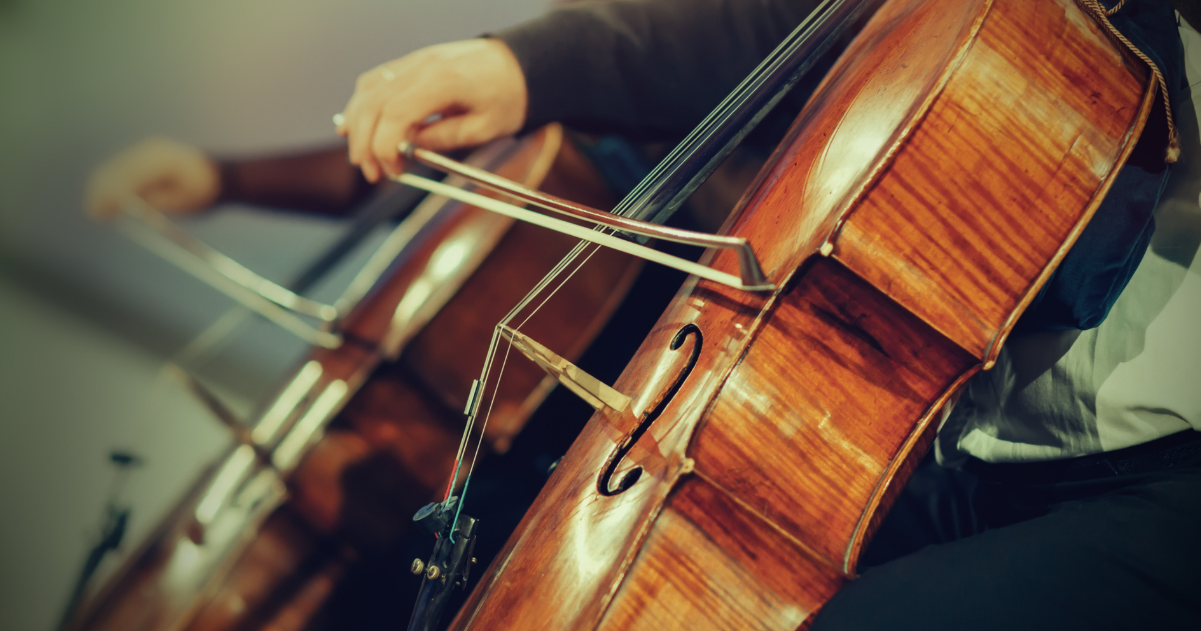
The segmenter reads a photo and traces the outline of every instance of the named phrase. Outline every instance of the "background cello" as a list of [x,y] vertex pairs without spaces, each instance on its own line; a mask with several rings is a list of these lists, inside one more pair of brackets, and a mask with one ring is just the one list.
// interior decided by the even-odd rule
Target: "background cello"
[[[146,544],[74,620],[73,629],[168,629],[295,628],[307,625],[356,558],[388,549],[404,531],[411,510],[427,500],[448,472],[464,389],[459,387],[482,353],[480,337],[471,333],[477,319],[494,319],[514,296],[527,290],[517,280],[561,257],[570,240],[556,239],[466,205],[433,199],[409,217],[425,216],[425,224],[381,282],[346,320],[345,343],[334,349],[317,349],[241,434],[244,439],[207,472]],[[473,162],[522,181],[583,199],[606,200],[609,190],[555,126],[520,141],[502,141],[479,152]],[[568,291],[549,324],[565,324],[563,341],[581,353],[619,302],[639,267],[636,263],[620,256],[597,261]],[[506,389],[505,421],[485,438],[490,450],[504,451],[551,386],[535,368]],[[329,624],[340,624],[338,615],[327,615]]]

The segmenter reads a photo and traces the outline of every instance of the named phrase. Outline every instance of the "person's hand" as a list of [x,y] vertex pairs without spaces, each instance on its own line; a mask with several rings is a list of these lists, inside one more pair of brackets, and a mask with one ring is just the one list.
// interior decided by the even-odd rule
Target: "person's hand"
[[221,186],[219,170],[215,162],[196,148],[163,138],[149,138],[114,156],[96,168],[89,178],[84,199],[85,209],[91,217],[101,220],[116,216],[131,196],[139,196],[149,205],[164,212],[183,213],[196,212],[210,207],[217,199]]
[[430,46],[360,74],[353,94],[343,111],[337,132],[348,138],[350,161],[361,168],[367,180],[376,182],[384,176],[401,174],[403,167],[397,145],[407,139],[424,148],[441,151],[476,145],[517,132],[524,124],[527,101],[525,77],[511,50],[500,40],[483,38]]

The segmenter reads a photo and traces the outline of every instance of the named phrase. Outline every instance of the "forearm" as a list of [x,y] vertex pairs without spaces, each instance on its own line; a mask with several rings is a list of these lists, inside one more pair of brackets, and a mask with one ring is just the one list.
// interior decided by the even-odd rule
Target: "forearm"
[[618,0],[609,2],[582,2],[559,8],[538,19],[495,34],[513,50],[525,74],[529,93],[526,129],[557,120],[589,131],[616,131],[647,138],[675,136],[691,129],[762,60],[818,3],[814,0]]
[[221,192],[217,202],[240,203],[279,209],[311,212],[330,215],[343,215],[357,203],[369,196],[374,187],[363,178],[360,171],[348,162],[345,146],[337,146],[326,149],[296,154],[253,159],[221,160],[220,165]]

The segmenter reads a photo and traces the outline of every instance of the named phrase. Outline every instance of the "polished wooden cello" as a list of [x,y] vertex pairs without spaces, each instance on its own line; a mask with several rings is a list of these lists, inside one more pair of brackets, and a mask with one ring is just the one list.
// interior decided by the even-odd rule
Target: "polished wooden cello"
[[[575,242],[446,198],[430,197],[396,228],[410,237],[385,273],[341,324],[342,342],[314,350],[245,427],[232,420],[239,440],[199,480],[150,537],[72,619],[70,629],[131,631],[313,628],[313,620],[339,582],[364,555],[377,554],[406,533],[411,512],[437,494],[451,468],[468,384],[489,340],[490,324]],[[467,162],[531,186],[590,203],[606,203],[610,190],[557,125],[516,140],[508,139],[477,150]],[[618,254],[595,260],[565,292],[542,323],[559,328],[573,358],[584,350],[618,304],[639,268],[638,262]],[[484,437],[483,450],[503,453],[554,383],[533,366],[506,384],[499,403],[503,418]]]
[[[1017,319],[1079,235],[1131,153],[1163,87],[1157,71],[1122,41],[1093,0],[889,0],[878,10],[820,86],[721,234],[745,240],[757,254],[769,291],[748,291],[696,276],[686,283],[618,381],[608,390],[577,375],[577,385],[604,401],[451,625],[451,629],[798,629],[854,574],[860,552],[934,436],[949,400],[970,376],[991,366]],[[570,366],[546,359],[533,329],[506,335],[564,374]],[[739,258],[723,249],[702,260],[728,276],[739,277]],[[438,545],[455,533],[460,507],[453,507]]]

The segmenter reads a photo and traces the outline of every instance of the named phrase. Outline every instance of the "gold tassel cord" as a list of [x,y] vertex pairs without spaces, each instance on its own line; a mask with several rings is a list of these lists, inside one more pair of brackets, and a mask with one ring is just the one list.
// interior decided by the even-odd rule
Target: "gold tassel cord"
[[1156,64],[1144,53],[1140,50],[1111,23],[1109,18],[1124,6],[1126,0],[1121,0],[1111,9],[1107,9],[1097,0],[1077,0],[1078,4],[1091,13],[1112,35],[1150,68],[1154,81],[1158,84],[1164,101],[1166,118],[1169,136],[1164,161],[1168,163],[1174,163],[1178,160],[1180,153],[1179,141],[1168,91],[1166,79]]

